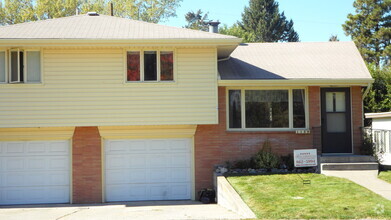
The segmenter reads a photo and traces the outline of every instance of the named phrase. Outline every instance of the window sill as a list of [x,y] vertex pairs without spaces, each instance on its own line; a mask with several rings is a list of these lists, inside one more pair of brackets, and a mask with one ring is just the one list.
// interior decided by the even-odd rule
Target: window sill
[[42,83],[0,83],[0,87],[12,87],[10,88],[19,87],[41,87],[45,85]]
[[305,130],[309,130],[308,128],[298,129],[285,129],[281,128],[283,129],[227,129],[226,132],[231,133],[276,133],[281,134],[285,133],[290,134],[297,134],[302,135],[307,134],[311,134],[311,132],[309,133],[297,133],[297,131]]
[[128,86],[158,86],[156,85],[163,86],[173,86],[178,84],[177,81],[136,81],[134,82],[127,82],[123,83],[123,85]]

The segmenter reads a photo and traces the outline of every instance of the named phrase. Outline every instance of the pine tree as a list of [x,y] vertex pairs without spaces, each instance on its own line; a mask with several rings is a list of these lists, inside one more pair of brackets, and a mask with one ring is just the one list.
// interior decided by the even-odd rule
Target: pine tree
[[207,25],[208,17],[208,13],[206,13],[204,14],[200,9],[196,12],[190,11],[185,16],[185,18],[188,23],[185,27],[186,28],[193,29],[197,30],[208,31],[208,23]]
[[287,20],[284,14],[284,12],[280,13],[278,3],[273,0],[250,0],[249,7],[244,8],[244,13],[242,13],[242,21],[238,23],[242,29],[247,32],[254,33],[255,37],[254,42],[279,42],[283,41],[294,42],[299,41],[299,37],[296,31],[294,30],[293,25],[294,24],[292,20]]
[[8,24],[14,24],[24,22],[37,20],[37,18],[34,13],[34,9],[33,2],[32,0],[20,0],[16,1],[12,0],[4,0],[4,4],[0,4],[0,23],[1,25]]
[[363,57],[368,63],[372,63],[376,65],[390,65],[391,45],[391,15],[390,11],[391,7],[391,0],[355,0],[354,5],[356,14],[349,14],[348,19],[343,26],[346,35],[350,35],[359,49]]

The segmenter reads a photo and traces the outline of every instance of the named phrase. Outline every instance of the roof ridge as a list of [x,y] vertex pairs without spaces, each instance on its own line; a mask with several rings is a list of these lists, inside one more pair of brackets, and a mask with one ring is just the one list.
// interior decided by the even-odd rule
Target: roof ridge
[[215,35],[230,36],[233,38],[237,38],[237,37],[230,35],[226,35],[218,33],[214,33],[198,30],[190,29],[188,28],[178,27],[166,25],[155,23],[138,20],[137,20],[130,18],[126,18],[114,16],[106,15],[100,15],[98,16],[109,17],[119,19],[127,19],[134,22],[139,23],[143,23],[143,24],[159,26],[173,28],[173,29],[186,30],[199,33],[200,32],[211,35]]

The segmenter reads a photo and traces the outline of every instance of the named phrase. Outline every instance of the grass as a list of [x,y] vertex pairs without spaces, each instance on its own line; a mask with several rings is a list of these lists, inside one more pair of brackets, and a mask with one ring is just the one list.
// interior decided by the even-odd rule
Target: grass
[[379,176],[377,177],[379,178],[390,183],[391,183],[391,170],[387,170],[389,171],[384,171],[380,172]]
[[[383,219],[391,219],[391,201],[387,200],[380,196],[356,184],[344,179],[316,174],[288,174],[284,175],[269,175],[228,177],[228,180],[257,216],[258,218],[267,219],[356,219],[366,219],[370,218]],[[311,179],[311,185],[304,185],[300,177],[304,179]]]

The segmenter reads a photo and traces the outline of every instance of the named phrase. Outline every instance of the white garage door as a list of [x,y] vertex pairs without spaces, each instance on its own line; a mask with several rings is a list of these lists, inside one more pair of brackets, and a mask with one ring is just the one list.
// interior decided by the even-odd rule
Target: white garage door
[[129,201],[152,200],[182,200],[191,199],[191,160],[192,151],[190,139],[154,139],[152,140],[108,140],[105,145],[106,165],[105,181],[106,185],[106,201]]
[[26,204],[49,203],[69,203],[70,194],[69,143],[68,141],[25,141],[21,142],[0,142],[0,205],[11,204]]

